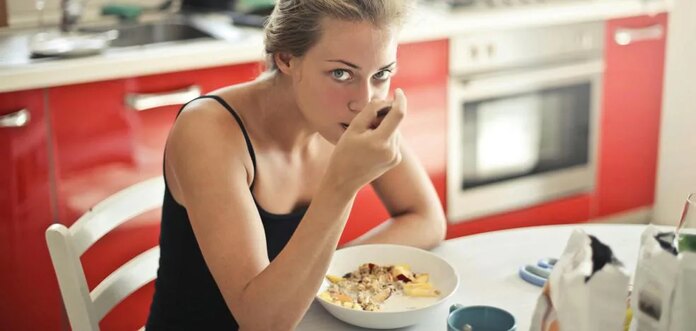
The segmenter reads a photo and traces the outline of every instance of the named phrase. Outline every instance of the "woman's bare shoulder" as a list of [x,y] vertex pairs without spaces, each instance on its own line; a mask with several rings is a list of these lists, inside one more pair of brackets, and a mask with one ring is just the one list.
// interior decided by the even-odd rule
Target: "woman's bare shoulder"
[[[253,173],[252,163],[241,126],[223,104],[212,98],[200,98],[189,103],[182,109],[171,130],[166,145],[166,161],[170,167],[176,168],[193,166],[197,163],[212,171],[228,171],[234,169],[244,169],[247,173],[247,178],[251,178]],[[226,101],[226,95],[218,95]]]
[[185,106],[179,114],[174,124],[169,139],[173,140],[182,135],[187,138],[182,142],[203,140],[211,142],[221,141],[231,141],[227,138],[232,138],[238,134],[235,133],[241,131],[234,118],[226,108],[218,100],[211,98],[201,98],[192,101]]
[[232,138],[239,135],[242,129],[240,125],[232,114],[232,112],[236,113],[243,121],[246,115],[243,111],[248,103],[251,83],[244,83],[225,87],[212,91],[206,95],[209,97],[202,97],[188,103],[181,111],[175,123],[174,130],[175,133],[178,126],[195,131],[200,134],[206,135],[223,135],[219,137],[229,142],[228,138]]

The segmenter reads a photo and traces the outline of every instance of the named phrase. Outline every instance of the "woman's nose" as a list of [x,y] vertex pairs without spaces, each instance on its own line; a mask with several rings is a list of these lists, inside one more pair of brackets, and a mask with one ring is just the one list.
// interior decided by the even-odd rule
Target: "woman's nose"
[[356,87],[351,99],[348,104],[348,109],[354,112],[358,112],[362,110],[375,96],[373,88],[369,82],[367,83],[362,83],[357,86]]

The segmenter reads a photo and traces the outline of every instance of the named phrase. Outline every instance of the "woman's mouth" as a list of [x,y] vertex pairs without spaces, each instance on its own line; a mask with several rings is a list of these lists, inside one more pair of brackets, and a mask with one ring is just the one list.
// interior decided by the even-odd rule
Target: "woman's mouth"
[[345,131],[348,127],[350,125],[345,123],[344,123],[340,123],[340,124]]

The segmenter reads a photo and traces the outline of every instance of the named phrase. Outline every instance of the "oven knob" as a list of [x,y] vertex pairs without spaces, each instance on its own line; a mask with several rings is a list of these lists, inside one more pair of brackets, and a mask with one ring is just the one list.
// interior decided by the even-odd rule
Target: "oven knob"
[[494,58],[496,54],[496,48],[494,44],[488,44],[486,48],[487,54],[489,59],[490,58]]
[[471,60],[476,60],[478,57],[478,48],[475,46],[471,46],[469,49],[470,56]]

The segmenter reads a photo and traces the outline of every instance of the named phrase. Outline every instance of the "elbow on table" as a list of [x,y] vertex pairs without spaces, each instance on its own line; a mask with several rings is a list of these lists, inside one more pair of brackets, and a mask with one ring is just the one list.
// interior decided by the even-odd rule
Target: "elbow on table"
[[440,245],[441,243],[445,241],[446,237],[447,223],[446,219],[443,213],[439,213],[431,217],[432,226],[431,237],[432,239],[430,245],[428,245],[427,249],[431,249],[436,247]]
[[[276,302],[269,302],[266,300],[259,300],[258,293],[246,293],[246,300],[240,303],[237,310],[233,310],[239,313],[233,315],[239,326],[239,331],[291,331],[295,329],[302,319],[306,310],[299,309],[299,302],[289,302],[281,303],[282,299],[274,300],[270,300]],[[258,297],[254,299],[249,300],[249,295]]]

